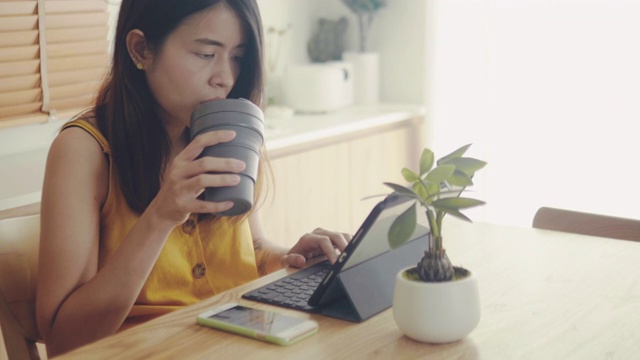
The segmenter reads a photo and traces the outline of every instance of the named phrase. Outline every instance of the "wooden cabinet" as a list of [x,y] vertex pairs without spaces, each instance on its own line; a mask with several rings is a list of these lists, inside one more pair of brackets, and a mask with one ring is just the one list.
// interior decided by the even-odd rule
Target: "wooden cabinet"
[[350,206],[351,210],[350,225],[351,233],[355,232],[377,202],[381,201],[383,197],[377,197],[371,198],[371,196],[381,194],[389,194],[392,190],[382,183],[386,182],[405,183],[400,172],[403,167],[415,168],[418,162],[413,160],[414,154],[420,146],[416,146],[416,140],[413,133],[418,130],[412,127],[406,127],[351,141],[349,145],[350,149],[349,154],[350,179],[349,183],[350,191]]
[[348,144],[344,143],[307,151],[277,159],[271,161],[274,179],[271,195],[263,207],[261,213],[266,232],[269,238],[281,244],[289,246],[294,244],[300,236],[319,227],[329,228],[344,231],[349,231],[349,175],[348,162],[344,161],[348,153]]
[[267,236],[272,240],[288,247],[294,244],[302,235],[319,227],[354,234],[373,206],[383,197],[363,199],[376,194],[388,194],[391,190],[382,184],[386,181],[403,183],[400,171],[403,167],[416,168],[421,146],[421,119],[407,119],[391,126],[359,132],[335,142],[298,152],[271,159],[274,181],[269,198],[262,208],[261,213]]

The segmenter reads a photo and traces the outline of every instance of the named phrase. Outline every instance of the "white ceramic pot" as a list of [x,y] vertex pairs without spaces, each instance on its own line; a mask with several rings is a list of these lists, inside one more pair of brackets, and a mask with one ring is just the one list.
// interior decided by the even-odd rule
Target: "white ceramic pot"
[[304,64],[291,64],[287,67],[283,76],[282,88],[286,104],[297,111],[305,113],[319,113],[339,110],[352,104],[354,93],[353,85],[352,64],[344,61],[335,62]]
[[392,310],[395,322],[401,331],[407,336],[418,341],[432,343],[445,343],[457,341],[467,336],[478,324],[480,317],[480,305],[477,278],[471,271],[466,278],[453,281],[429,283],[406,279],[402,273],[412,268],[408,268],[399,272],[396,278]]
[[353,78],[354,83],[353,87],[354,103],[361,105],[370,105],[379,103],[380,93],[380,53],[368,52],[363,53],[357,52],[345,52],[343,55],[343,60],[352,64],[353,68]]

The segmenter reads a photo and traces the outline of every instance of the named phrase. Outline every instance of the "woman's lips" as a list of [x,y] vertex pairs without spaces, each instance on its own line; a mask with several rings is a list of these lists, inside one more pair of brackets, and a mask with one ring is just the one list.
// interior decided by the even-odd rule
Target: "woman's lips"
[[202,102],[203,103],[209,102],[212,101],[220,100],[223,98],[219,97],[213,97],[215,98],[211,98]]

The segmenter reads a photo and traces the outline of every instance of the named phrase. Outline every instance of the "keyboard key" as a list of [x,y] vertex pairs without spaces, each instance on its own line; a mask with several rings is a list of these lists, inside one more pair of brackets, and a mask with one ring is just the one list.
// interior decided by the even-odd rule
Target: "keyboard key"
[[323,279],[331,266],[330,262],[326,261],[292,274],[285,278],[277,280],[262,287],[254,290],[243,295],[243,297],[253,300],[306,311],[318,311],[318,309],[308,305],[308,300]]

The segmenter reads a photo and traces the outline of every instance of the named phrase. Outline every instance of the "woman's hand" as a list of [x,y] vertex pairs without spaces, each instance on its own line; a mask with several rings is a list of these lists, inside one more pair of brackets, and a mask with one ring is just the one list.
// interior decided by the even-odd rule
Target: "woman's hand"
[[328,231],[321,228],[316,228],[313,232],[303,235],[299,240],[282,259],[282,265],[300,268],[306,265],[307,260],[320,256],[325,255],[331,263],[335,263],[339,254],[336,251],[342,252],[345,248],[351,239],[351,235],[343,233]]
[[198,199],[199,195],[208,187],[220,187],[237,185],[241,178],[235,174],[213,174],[209,172],[236,173],[245,169],[244,162],[230,158],[203,157],[199,159],[197,158],[206,147],[230,141],[236,136],[235,131],[224,131],[212,131],[197,136],[170,162],[164,175],[159,193],[154,199],[149,208],[156,212],[160,220],[167,222],[175,226],[185,222],[191,213],[212,213],[227,210],[233,206],[233,202],[211,202]]

